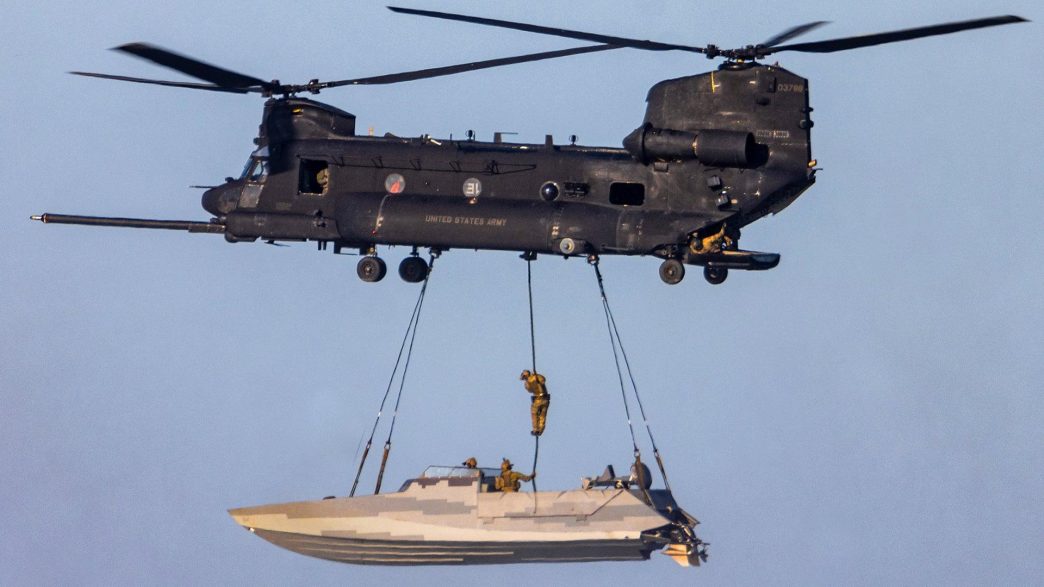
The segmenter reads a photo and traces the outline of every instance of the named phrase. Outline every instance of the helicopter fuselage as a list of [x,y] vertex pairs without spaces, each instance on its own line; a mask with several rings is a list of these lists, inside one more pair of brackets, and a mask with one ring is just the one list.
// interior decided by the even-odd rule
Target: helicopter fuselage
[[[254,151],[240,177],[206,190],[201,205],[215,217],[209,223],[42,215],[45,222],[185,229],[196,232],[223,232],[229,242],[316,241],[321,249],[356,249],[363,254],[358,275],[369,282],[383,278],[385,263],[376,256],[378,245],[402,245],[439,251],[466,248],[563,255],[653,255],[663,259],[659,274],[667,284],[681,281],[685,264],[703,266],[707,281],[721,283],[730,269],[759,270],[777,266],[779,254],[739,250],[740,229],[765,215],[781,211],[814,183],[807,80],[781,68],[750,62],[726,62],[717,71],[660,82],[650,90],[644,123],[623,140],[623,148],[555,144],[549,134],[543,144],[527,144],[466,140],[357,136],[354,115],[318,101],[289,96],[267,100]],[[427,265],[405,272],[406,259],[399,273],[410,282],[425,274]]]
[[[827,23],[820,20],[791,27],[761,43],[733,49],[659,42],[445,12],[389,7],[395,12],[569,38],[598,44],[362,78],[283,84],[225,69],[146,43],[128,43],[114,49],[186,74],[199,81],[162,80],[89,72],[70,72],[82,76],[224,93],[281,96],[267,101],[254,152],[242,176],[205,192],[202,207],[215,216],[209,222],[75,216],[46,214],[31,217],[44,222],[183,230],[223,234],[230,242],[294,240],[360,249],[359,276],[369,282],[383,278],[387,265],[376,255],[378,245],[406,245],[414,249],[398,268],[404,280],[417,282],[427,277],[429,265],[418,257],[417,249],[467,248],[521,251],[528,260],[538,253],[564,255],[654,255],[662,258],[659,277],[671,285],[683,279],[686,264],[703,266],[706,280],[721,284],[730,269],[771,269],[779,263],[779,254],[739,250],[740,229],[762,217],[783,210],[815,182],[816,164],[811,152],[808,81],[778,66],[757,62],[779,52],[830,53],[1027,21],[1016,15],[1004,15],[811,42],[789,42]],[[624,48],[679,52],[726,58],[716,71],[659,82],[650,89],[643,124],[623,139],[623,149],[555,144],[549,134],[543,144],[513,144],[467,140],[355,136],[355,116],[328,105],[295,96],[337,87],[399,83],[509,65]]]
[[[620,148],[556,145],[549,135],[543,145],[420,138],[355,136],[353,115],[319,102],[298,98],[272,99],[267,103],[254,154],[242,177],[205,192],[202,205],[223,225],[229,241],[309,240],[371,253],[377,245],[505,250],[564,255],[653,255],[697,265],[716,264],[713,255],[735,250],[740,228],[769,213],[779,212],[815,181],[809,163],[807,81],[777,67],[735,63],[716,72],[663,82],[651,89],[645,122]],[[748,269],[768,268],[736,252],[725,266]]]

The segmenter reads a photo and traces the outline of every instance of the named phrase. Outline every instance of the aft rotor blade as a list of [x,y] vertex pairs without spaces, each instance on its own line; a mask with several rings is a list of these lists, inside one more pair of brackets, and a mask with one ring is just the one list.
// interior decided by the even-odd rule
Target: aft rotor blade
[[925,37],[948,34],[968,30],[1021,22],[1027,22],[1024,18],[1012,15],[1006,15],[987,18],[964,21],[858,36],[841,38],[821,41],[778,46],[773,48],[771,52],[790,51],[825,53],[846,50]]
[[140,78],[107,74],[89,72],[71,71],[70,74],[82,76],[157,85],[214,91],[221,92],[245,94],[252,91],[261,92],[260,88],[251,89],[245,88],[232,88],[192,82],[181,82]]
[[483,18],[457,14],[388,6],[393,12],[471,23],[562,37],[599,43],[616,46],[658,51],[677,50],[699,53],[706,53],[704,48],[642,40],[569,30],[495,19]]
[[829,23],[829,21],[817,21],[793,27],[774,36],[761,44],[766,47],[772,47],[813,30],[821,26]]
[[121,51],[208,82],[217,86],[228,88],[248,88],[257,86],[267,88],[272,85],[266,81],[222,68],[155,46],[144,43],[132,43],[115,47],[114,50]]
[[320,83],[321,88],[335,87],[349,85],[366,85],[389,84],[430,78],[495,67],[574,55],[616,49],[620,47],[610,45],[595,45],[562,50],[544,52],[456,65],[431,68],[406,72],[361,78]]

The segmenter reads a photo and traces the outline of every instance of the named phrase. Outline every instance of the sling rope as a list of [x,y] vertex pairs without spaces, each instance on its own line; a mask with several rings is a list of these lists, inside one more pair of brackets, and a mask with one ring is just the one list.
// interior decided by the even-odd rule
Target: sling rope
[[[532,365],[532,374],[537,375],[536,360],[535,327],[532,278],[532,262],[535,257],[535,253],[527,253],[522,256],[527,261],[527,278],[531,343]],[[539,435],[534,435],[534,440],[535,444],[532,470],[534,477],[532,481],[534,494],[537,490],[535,478],[539,452]]]
[[612,329],[619,344],[620,352],[622,356],[640,413],[648,435],[652,449],[667,490],[671,493],[671,488],[666,474],[664,465],[653,435],[650,424],[645,412],[643,403],[638,392],[633,373],[630,366],[628,357],[622,343],[613,314],[610,311],[606,300],[606,307]]
[[644,470],[641,462],[639,449],[632,420],[620,363],[620,356],[622,356],[630,384],[651,444],[656,461],[668,493],[672,493],[665,467],[654,438],[634,377],[629,361],[605,292],[603,277],[600,270],[598,257],[593,255],[588,259],[595,271],[607,324],[622,396],[636,460],[636,473],[644,488]]
[[[404,364],[388,437],[385,444],[375,491],[375,495],[379,492],[386,464],[391,448],[391,438],[398,412],[404,386],[405,378],[412,352],[418,323],[430,276],[437,255],[432,254],[428,264],[428,272],[424,280],[412,313],[405,333],[387,386],[381,402],[361,459],[358,466],[357,471],[349,496],[354,496],[378,426],[383,414],[385,406],[399,369],[400,364]],[[405,363],[403,363],[403,356],[405,350]],[[407,341],[409,346],[407,351]]]
[[532,369],[533,374],[537,372],[536,361],[535,326],[532,281],[532,274],[531,267],[533,259],[535,255],[530,254],[524,256],[527,262],[527,281],[529,301],[529,313],[531,341]]

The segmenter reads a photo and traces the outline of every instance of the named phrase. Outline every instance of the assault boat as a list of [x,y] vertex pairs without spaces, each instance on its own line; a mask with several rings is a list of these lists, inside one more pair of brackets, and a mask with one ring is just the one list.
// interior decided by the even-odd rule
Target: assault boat
[[397,492],[355,497],[342,497],[232,509],[228,512],[242,527],[272,543],[297,553],[343,563],[379,565],[443,565],[646,560],[659,549],[683,566],[698,565],[706,558],[705,544],[696,537],[693,528],[698,522],[679,507],[668,491],[651,489],[636,481],[635,476],[616,478],[610,466],[598,479],[584,479],[583,488],[565,491],[503,492],[495,490],[496,469],[430,466],[417,478],[407,480]]

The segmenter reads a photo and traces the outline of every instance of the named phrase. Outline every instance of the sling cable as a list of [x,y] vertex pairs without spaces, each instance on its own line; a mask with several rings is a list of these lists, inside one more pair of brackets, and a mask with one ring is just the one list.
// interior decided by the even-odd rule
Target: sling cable
[[626,370],[631,390],[638,408],[652,447],[653,453],[668,494],[673,495],[661,456],[659,452],[635,382],[634,376],[606,295],[603,278],[599,265],[598,255],[590,255],[587,262],[594,268],[604,311],[623,401],[635,458],[634,470],[646,499],[652,501],[647,490],[652,481],[646,478],[647,470],[641,460],[640,450],[634,428],[620,359],[623,358],[623,366]]
[[354,496],[378,426],[401,364],[402,366],[397,395],[386,441],[383,448],[383,454],[375,487],[374,494],[379,494],[385,470],[392,444],[392,438],[405,384],[406,377],[414,345],[419,320],[431,273],[435,261],[438,256],[437,252],[433,251],[428,264],[428,271],[425,277],[404,336],[388,383],[356,473],[349,497]]

